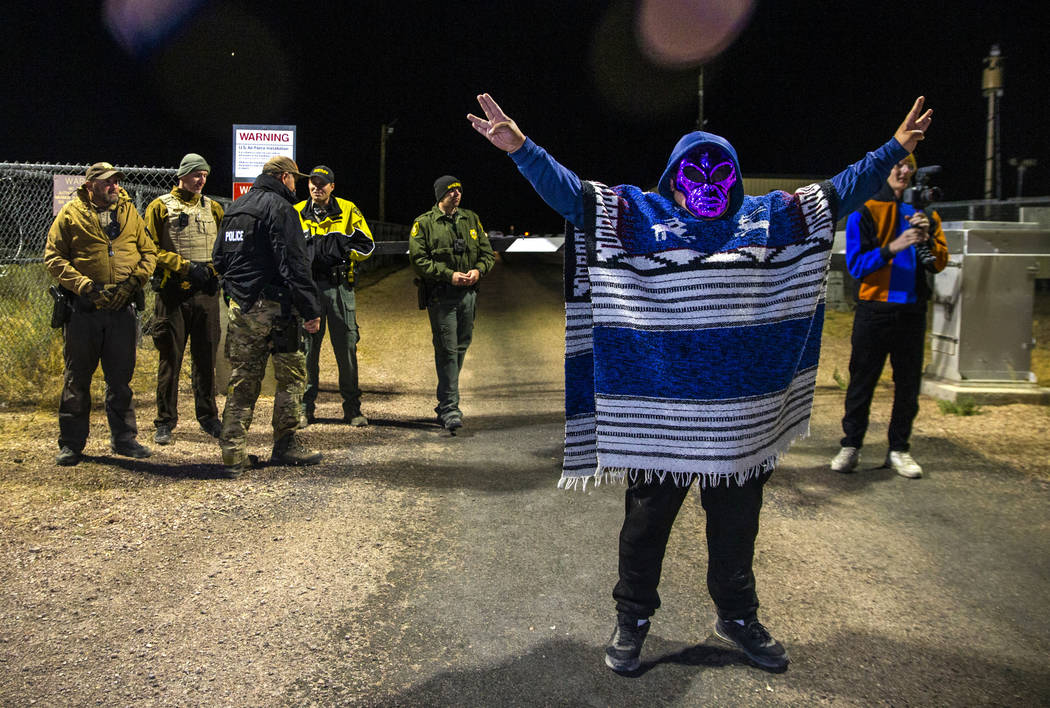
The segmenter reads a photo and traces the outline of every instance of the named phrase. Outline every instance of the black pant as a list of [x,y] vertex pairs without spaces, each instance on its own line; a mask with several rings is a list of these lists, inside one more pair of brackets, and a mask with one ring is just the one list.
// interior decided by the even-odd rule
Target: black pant
[[219,418],[215,397],[215,367],[220,336],[219,307],[218,296],[198,293],[188,298],[171,297],[159,292],[155,302],[155,315],[152,328],[154,342],[158,351],[157,414],[154,424],[174,428],[178,420],[178,386],[187,340],[190,344],[191,372],[197,421]]
[[83,451],[89,432],[89,416],[91,405],[90,385],[94,373],[101,361],[106,388],[105,407],[112,443],[121,444],[136,440],[137,429],[130,382],[134,370],[138,327],[135,312],[130,306],[118,311],[73,312],[64,327],[64,384],[59,407],[59,446],[67,447],[78,453]]
[[[752,566],[764,485],[770,473],[764,473],[739,486],[733,483],[701,489],[701,502],[705,511],[708,560],[707,585],[719,616],[727,620],[755,617],[759,605]],[[644,484],[639,480],[628,487],[625,500],[625,520],[620,534],[619,557],[619,580],[612,592],[618,611],[637,617],[650,617],[661,604],[657,590],[667,543],[672,525],[690,488],[676,486],[668,480],[665,484]]]
[[858,448],[862,447],[868,424],[872,398],[888,354],[893,371],[894,397],[888,432],[889,451],[908,451],[912,424],[919,410],[918,400],[921,384],[926,324],[926,308],[924,304],[890,309],[875,308],[861,304],[855,311],[851,342],[852,349],[849,367],[850,379],[845,401],[845,414],[842,421],[844,435],[840,445]]

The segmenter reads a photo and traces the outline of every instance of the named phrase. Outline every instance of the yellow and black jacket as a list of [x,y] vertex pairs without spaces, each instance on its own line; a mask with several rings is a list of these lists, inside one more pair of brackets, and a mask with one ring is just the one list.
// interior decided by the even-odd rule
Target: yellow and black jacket
[[370,257],[374,251],[374,241],[369,228],[360,210],[350,201],[333,196],[329,199],[326,212],[320,216],[315,213],[310,199],[295,204],[310,252],[312,273],[316,282],[333,281],[332,273],[337,273],[338,281],[353,286],[355,279],[355,264]]

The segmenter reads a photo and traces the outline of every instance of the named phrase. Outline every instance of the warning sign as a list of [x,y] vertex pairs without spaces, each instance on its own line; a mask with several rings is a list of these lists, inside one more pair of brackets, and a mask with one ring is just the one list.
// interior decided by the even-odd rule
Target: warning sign
[[257,125],[233,125],[233,176],[235,181],[246,180],[254,180],[260,173],[264,164],[272,157],[280,155],[295,159],[295,144],[296,126],[292,125],[273,126]]
[[59,174],[53,176],[53,216],[56,216],[63,206],[74,198],[77,190],[83,185],[85,178],[83,175],[69,175]]

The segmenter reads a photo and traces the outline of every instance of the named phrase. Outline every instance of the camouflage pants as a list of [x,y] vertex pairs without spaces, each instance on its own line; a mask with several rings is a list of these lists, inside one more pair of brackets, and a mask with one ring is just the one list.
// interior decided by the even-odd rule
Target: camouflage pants
[[223,464],[232,465],[241,463],[246,457],[246,437],[252,421],[255,404],[258,398],[268,359],[272,355],[276,385],[272,423],[275,442],[297,428],[306,378],[304,353],[300,351],[285,353],[271,353],[269,337],[274,321],[281,313],[280,303],[260,298],[248,311],[244,311],[232,300],[229,305],[226,341],[226,356],[232,366],[223,416],[220,442]]

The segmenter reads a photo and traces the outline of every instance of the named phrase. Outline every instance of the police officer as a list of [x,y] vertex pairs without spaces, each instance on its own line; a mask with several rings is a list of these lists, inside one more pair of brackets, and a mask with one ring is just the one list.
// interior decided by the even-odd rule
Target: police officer
[[271,461],[281,464],[317,464],[323,455],[306,449],[296,436],[306,375],[299,325],[309,333],[318,332],[320,322],[317,290],[310,276],[310,264],[297,213],[294,209],[296,180],[305,177],[292,159],[281,155],[268,160],[250,190],[233,204],[223,219],[213,253],[213,264],[223,279],[223,289],[229,300],[226,348],[231,370],[220,438],[225,475],[234,479],[252,465],[246,450],[246,438],[268,359],[272,352],[276,385],[272,423],[274,440]]
[[148,205],[145,213],[146,231],[158,248],[157,266],[151,282],[157,292],[152,332],[158,352],[157,403],[154,440],[159,445],[169,445],[178,419],[178,385],[186,343],[190,340],[191,368],[196,418],[203,430],[213,437],[219,437],[221,429],[215,397],[215,366],[220,336],[218,279],[211,262],[214,243],[224,212],[219,202],[201,195],[211,168],[201,154],[189,153],[182,158],[177,174],[178,184],[167,194],[161,195]]
[[435,410],[442,426],[453,433],[463,425],[459,391],[459,375],[472,337],[478,281],[494,266],[495,257],[487,235],[477,215],[473,212],[459,207],[462,196],[462,184],[455,176],[445,175],[434,182],[436,204],[427,212],[416,218],[410,234],[410,259],[420,279],[431,325],[438,382],[436,394],[438,403]]
[[44,253],[44,265],[60,286],[72,309],[64,326],[64,384],[59,407],[59,451],[56,464],[70,467],[79,463],[89,433],[90,383],[100,361],[106,383],[105,408],[110,430],[112,452],[135,458],[149,458],[151,451],[137,442],[137,428],[130,381],[135,367],[138,323],[132,303],[141,297],[141,289],[156,267],[156,249],[145,233],[143,221],[120,182],[125,175],[107,162],[98,162],[87,168],[85,181],[70,202],[63,206],[48,231]]
[[355,427],[367,425],[368,421],[361,411],[357,356],[357,344],[360,338],[355,309],[355,263],[366,259],[372,255],[374,244],[369,228],[361,212],[354,203],[334,196],[334,172],[326,165],[318,165],[309,174],[310,199],[295,204],[311,258],[312,274],[320,294],[321,322],[319,331],[306,337],[306,360],[307,380],[303,403],[307,423],[313,423],[318,389],[320,351],[327,325],[337,365],[344,421]]

